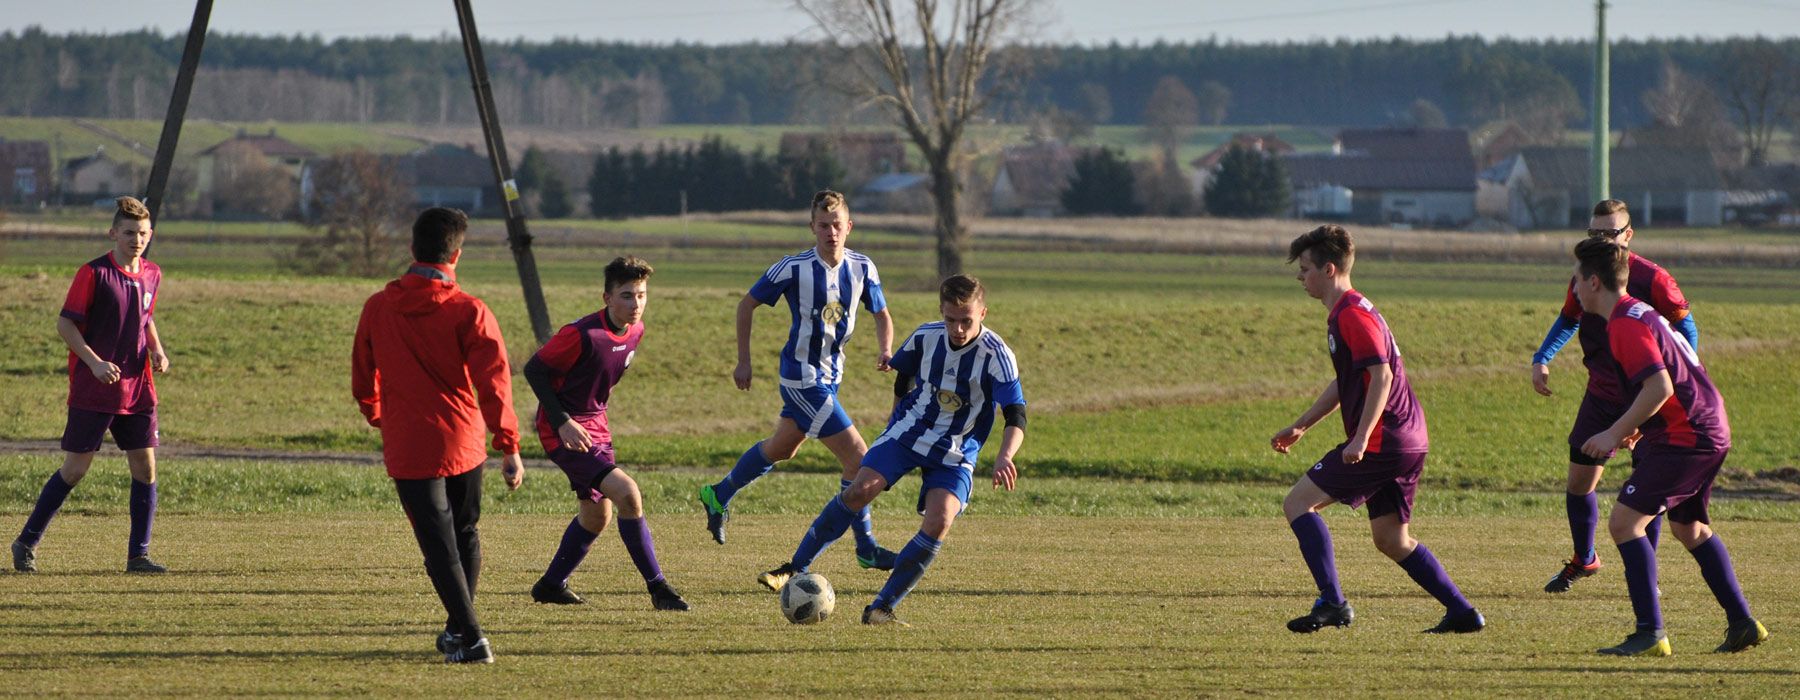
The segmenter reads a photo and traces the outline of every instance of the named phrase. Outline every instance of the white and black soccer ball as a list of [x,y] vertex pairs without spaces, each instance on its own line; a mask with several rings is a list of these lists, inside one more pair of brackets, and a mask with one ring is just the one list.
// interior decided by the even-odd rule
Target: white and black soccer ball
[[835,592],[827,579],[816,573],[801,573],[790,578],[780,591],[780,602],[783,616],[794,624],[813,624],[825,620],[835,609]]

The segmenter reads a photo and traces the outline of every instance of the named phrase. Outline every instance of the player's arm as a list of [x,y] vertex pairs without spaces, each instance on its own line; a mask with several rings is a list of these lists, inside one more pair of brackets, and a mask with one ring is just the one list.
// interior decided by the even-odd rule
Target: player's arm
[[754,312],[763,303],[752,294],[746,294],[737,306],[736,317],[737,363],[733,373],[733,379],[738,389],[748,391],[751,387],[751,353],[750,346]]
[[873,314],[876,324],[876,337],[880,350],[877,362],[878,371],[890,371],[894,330],[892,316],[885,307]]
[[150,365],[153,371],[166,373],[169,369],[169,360],[162,343],[154,319],[147,323],[147,335]]
[[1627,410],[1612,426],[1588,439],[1582,447],[1583,453],[1596,458],[1600,458],[1622,446],[1628,437],[1636,433],[1638,428],[1660,409],[1666,401],[1674,395],[1673,383],[1667,369],[1659,369],[1644,380],[1637,396]]
[[556,380],[566,374],[581,357],[582,342],[578,330],[572,326],[566,326],[530,358],[523,369],[523,373],[538,402],[546,423],[556,429],[563,445],[573,450],[584,453],[593,448],[592,436],[577,422],[573,420],[560,400],[556,390]]
[[915,378],[913,374],[897,370],[893,389],[894,395],[894,401],[890,411],[890,417],[899,410],[901,403],[911,391]]
[[1698,329],[1685,296],[1672,276],[1665,270],[1660,270],[1652,282],[1649,302],[1688,343],[1691,348],[1697,351],[1699,338]]
[[1005,423],[996,458],[993,482],[994,487],[1004,486],[1007,491],[1014,490],[1017,478],[1017,467],[1013,459],[1022,445],[1025,433],[1026,419],[1025,405],[1021,403],[1001,407]]
[[71,352],[76,355],[101,383],[110,384],[117,382],[121,376],[121,369],[112,362],[100,358],[86,342],[77,323],[66,317],[59,317],[57,323],[58,333]]
[[354,335],[352,354],[352,368],[351,389],[360,410],[369,425],[379,427],[381,423],[380,404],[380,377],[372,344],[371,321],[371,310],[377,302],[372,298],[365,306]]
[[1565,295],[1565,301],[1558,316],[1553,322],[1538,350],[1532,358],[1532,383],[1534,391],[1544,396],[1551,396],[1552,392],[1548,385],[1550,363],[1558,353],[1578,331],[1583,311],[1574,293],[1572,281]]
[[1291,446],[1297,442],[1310,428],[1336,410],[1339,404],[1339,392],[1337,382],[1334,380],[1329,382],[1314,403],[1292,424],[1278,432],[1271,440],[1271,447],[1279,453],[1287,454]]
[[1368,384],[1361,415],[1352,438],[1343,450],[1344,463],[1353,464],[1361,461],[1366,450],[1367,444],[1387,404],[1391,391],[1394,374],[1390,364],[1382,363],[1367,367]]
[[513,412],[510,368],[503,339],[496,319],[485,305],[476,303],[474,328],[462,339],[469,376],[477,394],[478,403],[487,429],[492,435],[492,448],[503,454],[503,477],[508,489],[516,490],[523,481],[523,465],[518,452],[520,448],[517,419]]
[[1628,379],[1628,386],[1638,386],[1638,393],[1623,415],[1611,426],[1582,443],[1582,452],[1590,456],[1602,456],[1622,446],[1674,393],[1673,383],[1664,358],[1648,326],[1636,319],[1620,318],[1608,324],[1607,331],[1610,352]]

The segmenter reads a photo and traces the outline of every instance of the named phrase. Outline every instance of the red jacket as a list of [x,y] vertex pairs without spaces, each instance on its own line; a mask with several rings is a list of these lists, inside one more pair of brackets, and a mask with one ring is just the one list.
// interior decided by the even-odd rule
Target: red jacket
[[390,476],[397,479],[425,479],[452,476],[474,469],[488,457],[482,438],[492,432],[492,448],[506,455],[519,452],[518,421],[513,411],[510,370],[503,340],[496,319],[482,301],[458,289],[451,266],[416,263],[413,269],[367,300],[356,330],[352,358],[352,391],[368,423],[381,429],[384,459]]

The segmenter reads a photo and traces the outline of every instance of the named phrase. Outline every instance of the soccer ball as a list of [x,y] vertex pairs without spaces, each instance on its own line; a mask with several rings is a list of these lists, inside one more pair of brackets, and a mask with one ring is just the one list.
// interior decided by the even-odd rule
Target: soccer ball
[[794,624],[813,624],[823,621],[833,612],[835,605],[835,593],[827,578],[815,573],[804,573],[793,576],[780,591],[781,610],[785,618]]

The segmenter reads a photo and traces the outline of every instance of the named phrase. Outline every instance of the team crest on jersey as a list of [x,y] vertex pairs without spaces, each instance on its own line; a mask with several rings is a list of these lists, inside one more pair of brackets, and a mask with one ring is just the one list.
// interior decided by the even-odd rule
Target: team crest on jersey
[[143,311],[147,312],[150,310],[153,297],[151,293],[145,292],[142,296]]
[[953,412],[961,410],[965,404],[964,400],[952,391],[944,390],[938,390],[936,393],[936,400],[941,409],[945,411]]
[[833,324],[839,323],[845,317],[845,309],[843,305],[837,302],[830,302],[820,312],[821,319],[826,323]]

